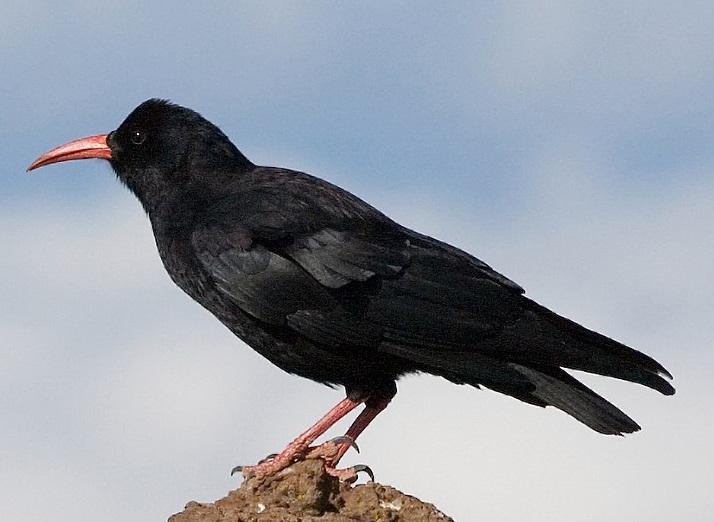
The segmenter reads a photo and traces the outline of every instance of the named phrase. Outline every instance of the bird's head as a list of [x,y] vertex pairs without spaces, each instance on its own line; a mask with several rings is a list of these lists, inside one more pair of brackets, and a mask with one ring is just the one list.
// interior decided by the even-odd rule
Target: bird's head
[[82,138],[60,146],[40,156],[28,167],[28,171],[54,163],[79,159],[98,158],[108,160],[119,179],[135,193],[148,212],[175,187],[195,182],[197,178],[207,178],[228,172],[237,174],[253,166],[218,128],[195,111],[176,105],[165,100],[150,99],[137,106],[116,130],[109,133]]

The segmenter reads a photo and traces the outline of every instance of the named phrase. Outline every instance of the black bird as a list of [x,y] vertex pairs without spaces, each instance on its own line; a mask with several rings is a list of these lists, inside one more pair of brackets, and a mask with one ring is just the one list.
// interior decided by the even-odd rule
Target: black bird
[[161,260],[173,281],[255,350],[286,372],[346,389],[346,398],[280,453],[255,466],[242,468],[244,473],[270,474],[311,451],[310,445],[334,423],[363,402],[365,408],[325,460],[334,474],[339,458],[396,393],[396,379],[417,371],[441,376],[454,383],[490,388],[536,406],[555,406],[599,433],[620,435],[641,429],[636,422],[562,369],[580,370],[642,384],[670,396],[675,390],[662,376],[672,377],[655,359],[554,313],[524,296],[523,289],[478,259],[450,245],[401,226],[349,192],[313,176],[288,169],[257,166],[247,159],[217,127],[192,110],[155,98],[139,105],[114,132],[72,141],[39,157],[27,170],[62,161],[89,158],[107,159],[120,180],[138,197],[150,219]]

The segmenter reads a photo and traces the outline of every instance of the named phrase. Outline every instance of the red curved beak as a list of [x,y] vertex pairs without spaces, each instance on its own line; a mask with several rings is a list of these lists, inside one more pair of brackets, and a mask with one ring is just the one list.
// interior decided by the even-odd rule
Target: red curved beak
[[107,143],[107,134],[103,134],[79,139],[57,147],[42,155],[32,162],[26,171],[29,171],[47,165],[60,162],[79,159],[98,158],[107,160],[111,159],[111,151]]

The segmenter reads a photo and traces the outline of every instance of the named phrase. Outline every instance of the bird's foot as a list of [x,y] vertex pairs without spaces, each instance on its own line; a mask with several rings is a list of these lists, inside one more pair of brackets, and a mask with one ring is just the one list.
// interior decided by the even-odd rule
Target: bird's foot
[[288,448],[282,452],[271,454],[262,459],[255,465],[247,466],[239,465],[234,467],[231,471],[231,476],[239,472],[245,477],[252,475],[260,477],[273,475],[301,459],[302,455],[292,452],[288,453]]
[[240,472],[246,477],[250,475],[263,476],[272,475],[288,467],[295,462],[306,459],[324,459],[327,473],[349,483],[357,479],[357,472],[364,471],[374,480],[374,476],[370,468],[364,465],[357,465],[352,468],[336,469],[336,465],[344,453],[352,447],[359,453],[359,447],[351,437],[341,436],[314,447],[309,446],[304,448],[291,444],[278,454],[272,454],[261,460],[258,464],[251,466],[237,466],[231,470],[231,475]]
[[360,450],[356,442],[350,437],[345,435],[343,436],[339,436],[317,446],[307,448],[305,458],[323,458],[326,462],[336,464],[343,455],[351,448],[355,449],[359,454]]
[[374,482],[374,474],[369,466],[361,464],[346,468],[336,468],[337,463],[347,450],[354,448],[359,454],[360,450],[353,438],[346,436],[339,436],[311,449],[305,458],[321,458],[325,461],[326,471],[328,474],[337,478],[342,482],[351,483],[358,479],[358,472],[365,472]]
[[326,471],[328,474],[337,478],[342,482],[351,483],[357,480],[359,471],[367,474],[372,482],[376,479],[372,470],[368,465],[360,464],[346,468],[341,468],[339,469],[326,465]]

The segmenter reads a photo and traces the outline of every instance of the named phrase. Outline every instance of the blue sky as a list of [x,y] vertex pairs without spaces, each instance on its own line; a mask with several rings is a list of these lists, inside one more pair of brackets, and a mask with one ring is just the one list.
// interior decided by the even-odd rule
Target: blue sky
[[363,454],[346,456],[346,462],[368,462],[380,480],[432,502],[458,520],[645,520],[708,520],[711,514],[713,402],[707,385],[714,367],[712,351],[714,180],[714,4],[703,2],[550,2],[450,2],[435,8],[432,2],[220,2],[185,8],[169,2],[0,2],[0,244],[0,485],[3,520],[164,520],[190,500],[214,501],[240,482],[227,471],[278,450],[343,396],[337,392],[283,373],[256,355],[170,283],[161,265],[140,206],[101,161],[72,162],[25,174],[25,167],[39,154],[70,139],[113,130],[141,100],[161,96],[195,109],[221,127],[253,162],[305,170],[349,189],[404,224],[467,249],[525,287],[530,297],[569,317],[656,357],[675,375],[676,396],[667,398],[640,387],[585,375],[584,380],[639,421],[644,431],[624,438],[598,436],[560,412],[531,407],[495,393],[460,387],[426,376],[403,379],[392,405],[359,440]]

